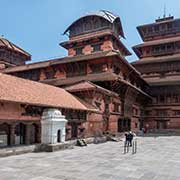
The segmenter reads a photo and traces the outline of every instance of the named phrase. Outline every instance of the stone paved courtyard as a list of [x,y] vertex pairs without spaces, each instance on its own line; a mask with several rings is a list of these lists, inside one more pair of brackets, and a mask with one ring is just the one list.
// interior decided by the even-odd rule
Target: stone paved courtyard
[[158,138],[150,137],[138,138],[138,150],[137,154],[133,155],[131,153],[123,155],[123,142],[109,142],[97,145],[93,144],[83,148],[77,147],[71,150],[61,151],[53,153],[33,153],[15,156],[0,158],[0,180],[180,180],[180,137],[159,137]]

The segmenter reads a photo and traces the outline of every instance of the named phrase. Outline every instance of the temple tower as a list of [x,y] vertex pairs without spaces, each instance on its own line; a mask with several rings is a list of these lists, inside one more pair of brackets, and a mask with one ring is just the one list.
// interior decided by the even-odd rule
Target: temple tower
[[68,50],[68,56],[84,55],[91,54],[97,52],[103,51],[118,50],[123,56],[130,55],[132,55],[131,54],[121,41],[120,38],[124,38],[124,34],[119,16],[117,16],[108,11],[103,10],[96,12],[87,14],[87,15],[81,17],[75,21],[65,30],[64,34],[67,34],[69,37],[69,41],[59,44]]
[[26,61],[31,60],[31,55],[22,49],[6,39],[2,37],[0,37],[0,70],[5,68],[10,67],[22,65],[24,65]]
[[174,129],[180,127],[180,122],[178,118],[180,111],[180,72],[180,19],[176,19],[172,16],[157,19],[155,22],[156,23],[148,24],[137,27],[139,33],[144,43],[134,46],[133,49],[139,58],[140,59],[132,63],[135,68],[141,72],[143,78],[147,81],[150,86],[149,93],[154,97],[152,104],[148,105],[146,113],[147,126],[154,128],[161,129]]

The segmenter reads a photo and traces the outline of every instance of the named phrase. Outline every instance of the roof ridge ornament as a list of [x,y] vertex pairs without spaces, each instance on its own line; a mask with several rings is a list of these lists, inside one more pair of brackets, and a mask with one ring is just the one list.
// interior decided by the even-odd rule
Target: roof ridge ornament
[[163,18],[166,18],[166,4],[164,4],[164,11]]

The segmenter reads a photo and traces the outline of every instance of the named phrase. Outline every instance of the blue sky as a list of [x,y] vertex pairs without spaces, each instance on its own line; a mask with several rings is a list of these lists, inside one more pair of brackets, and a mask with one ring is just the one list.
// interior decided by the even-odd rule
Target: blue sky
[[[108,10],[120,16],[126,37],[123,41],[132,53],[131,47],[142,42],[136,30],[136,26],[154,22],[155,19],[163,15],[164,4],[166,4],[167,16],[170,13],[177,18],[180,18],[180,0],[65,0],[19,0],[0,0],[0,20],[1,24],[0,31],[0,35],[1,35],[23,48],[27,51],[32,54],[33,62],[38,61],[46,60],[50,58],[57,57],[66,56],[67,53],[65,49],[61,48],[58,44],[63,41],[67,40],[67,36],[63,36],[62,34],[66,27],[79,17],[84,14],[102,9]],[[136,60],[138,58],[134,54],[126,59],[130,61]]]

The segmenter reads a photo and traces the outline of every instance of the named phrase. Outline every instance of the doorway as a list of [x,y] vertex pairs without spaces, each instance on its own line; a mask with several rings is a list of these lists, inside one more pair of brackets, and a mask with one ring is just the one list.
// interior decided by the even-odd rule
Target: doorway
[[119,119],[118,122],[118,132],[130,131],[131,129],[131,120],[127,118],[122,118],[124,119]]
[[24,124],[22,123],[18,123],[20,124],[16,125],[15,133],[16,137],[15,142],[16,140],[15,144],[25,144],[25,136],[26,128]]
[[78,124],[76,122],[72,122],[71,125],[71,138],[77,138],[78,136]]
[[157,121],[157,129],[161,130],[162,129],[167,129],[167,121]]
[[57,142],[60,143],[61,141],[61,132],[60,128],[57,132]]

